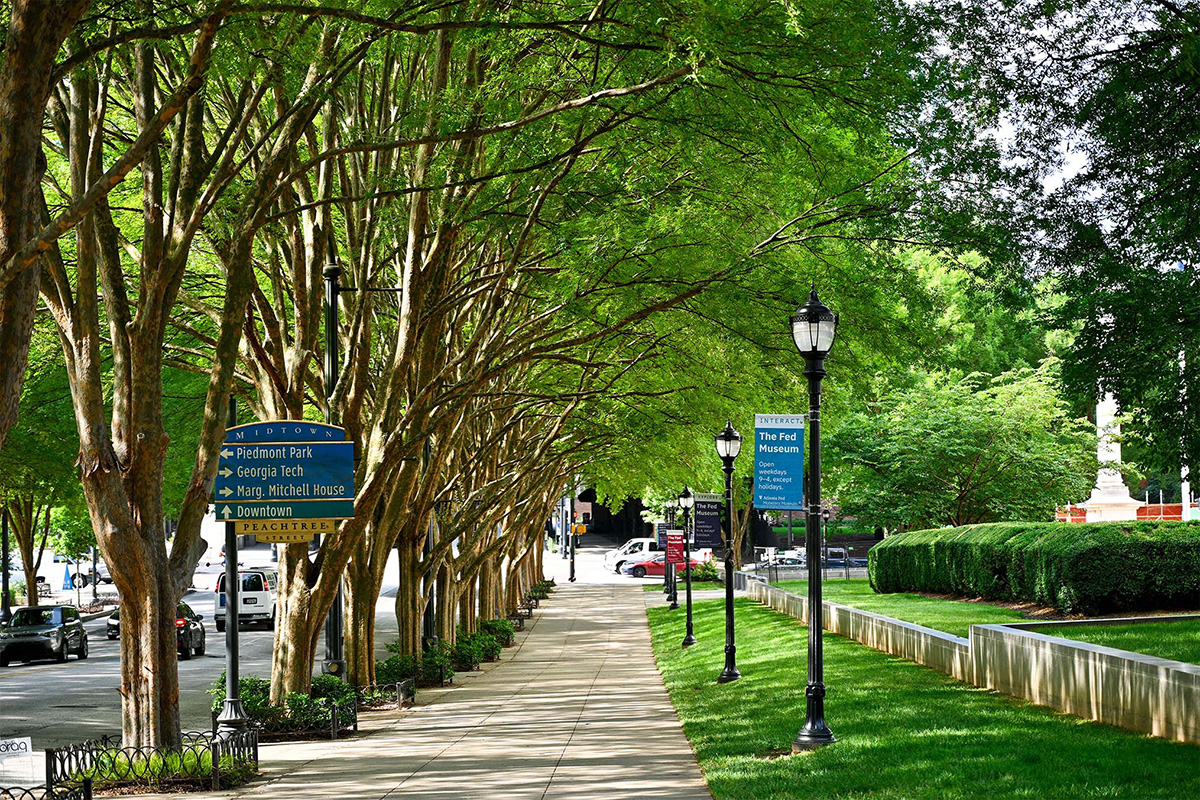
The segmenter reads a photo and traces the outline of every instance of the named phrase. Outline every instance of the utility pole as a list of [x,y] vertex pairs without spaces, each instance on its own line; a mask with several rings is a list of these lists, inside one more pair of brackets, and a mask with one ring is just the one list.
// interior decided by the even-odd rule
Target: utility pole
[[569,577],[569,582],[576,582],[576,547],[575,543],[576,539],[575,530],[575,499],[576,501],[575,488],[570,496],[571,512],[570,511],[571,523],[569,536],[570,548]]
[[[333,399],[340,369],[338,338],[339,287],[341,267],[336,263],[332,236],[329,240],[330,263],[324,267],[325,287],[325,348],[324,383],[326,398],[325,422],[331,425],[337,424]],[[323,672],[345,678],[344,639],[344,602],[342,585],[339,579],[337,590],[325,623],[325,654]]]
[[[0,570],[2,574],[0,578],[0,626],[6,625],[11,617],[9,575],[10,563],[9,518],[7,506],[0,510]],[[26,587],[27,598],[36,598],[36,586],[32,587]]]
[[[240,699],[239,668],[240,586],[236,529],[235,523],[227,520],[225,524],[225,597],[226,615],[226,697],[218,719],[218,734],[228,737],[245,729],[249,720]],[[231,395],[229,399],[226,423],[226,430],[237,425],[237,411],[236,398]]]

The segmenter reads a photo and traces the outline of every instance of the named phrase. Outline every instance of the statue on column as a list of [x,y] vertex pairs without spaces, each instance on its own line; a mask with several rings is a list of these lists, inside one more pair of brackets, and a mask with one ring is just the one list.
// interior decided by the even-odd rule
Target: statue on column
[[1144,503],[1131,497],[1120,473],[1110,465],[1121,463],[1120,426],[1116,421],[1117,405],[1114,397],[1110,394],[1104,394],[1096,408],[1096,422],[1098,437],[1097,455],[1102,465],[1098,473],[1096,485],[1087,501],[1082,504],[1086,509],[1086,522],[1133,520],[1137,518],[1137,511]]

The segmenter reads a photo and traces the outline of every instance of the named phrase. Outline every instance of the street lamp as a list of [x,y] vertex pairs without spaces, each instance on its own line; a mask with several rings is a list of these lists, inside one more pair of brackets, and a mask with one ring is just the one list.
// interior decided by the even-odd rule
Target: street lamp
[[735,656],[733,586],[734,579],[733,560],[734,552],[732,486],[734,462],[740,452],[742,441],[741,435],[733,428],[731,421],[727,421],[726,428],[715,436],[716,451],[722,461],[725,479],[726,541],[725,564],[725,577],[726,601],[725,605],[726,623],[725,666],[718,679],[718,683],[727,683],[739,679],[741,675],[736,666]]
[[834,342],[838,317],[820,301],[814,286],[808,299],[791,318],[794,343],[805,360],[804,374],[808,377],[810,403],[809,466],[809,494],[806,504],[806,548],[809,571],[808,596],[808,680],[806,690],[807,705],[805,722],[792,744],[793,752],[812,750],[836,741],[824,718],[824,699],[826,691],[823,681],[823,616],[821,582],[822,571],[820,546],[821,532],[820,460],[820,395],[821,379],[826,375],[824,360]]
[[690,514],[694,504],[694,497],[686,486],[679,496],[678,503],[683,512],[684,522],[685,558],[686,624],[686,633],[681,646],[686,648],[697,643],[693,627],[692,592],[691,557],[690,543],[691,537],[689,526]]

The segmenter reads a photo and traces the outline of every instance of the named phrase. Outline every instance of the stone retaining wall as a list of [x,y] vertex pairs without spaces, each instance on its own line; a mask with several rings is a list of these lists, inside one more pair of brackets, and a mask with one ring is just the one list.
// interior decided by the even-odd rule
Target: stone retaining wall
[[[1025,629],[1030,623],[1010,625],[971,625],[969,640],[889,617],[826,601],[823,605],[825,629],[881,651],[910,660],[969,683],[1087,718],[1179,741],[1200,742],[1200,666],[1055,637]],[[807,599],[757,580],[746,580],[747,597],[807,623]]]

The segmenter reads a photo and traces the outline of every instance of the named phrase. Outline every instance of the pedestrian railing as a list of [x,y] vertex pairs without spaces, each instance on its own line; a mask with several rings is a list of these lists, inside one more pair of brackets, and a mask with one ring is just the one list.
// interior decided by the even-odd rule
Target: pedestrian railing
[[68,790],[64,789],[53,792],[44,786],[33,788],[11,787],[0,787],[0,800],[92,800],[92,785],[90,779],[86,779],[77,790]]
[[402,709],[406,703],[411,705],[416,693],[415,679],[407,679],[396,683],[376,684],[355,687],[359,710],[370,710],[390,707],[394,703],[397,710]]
[[258,767],[258,730],[251,729],[219,735],[209,732],[184,732],[179,747],[122,747],[111,736],[46,751],[46,798],[90,797],[93,783],[105,788],[128,786],[157,786],[184,783],[196,784],[207,783],[215,790],[222,788],[222,773],[234,770],[240,773]]

